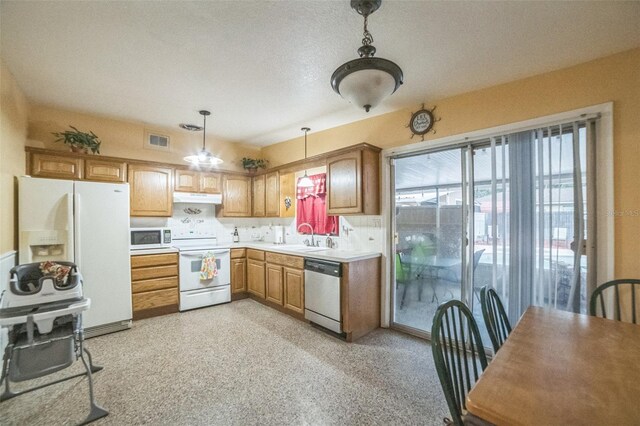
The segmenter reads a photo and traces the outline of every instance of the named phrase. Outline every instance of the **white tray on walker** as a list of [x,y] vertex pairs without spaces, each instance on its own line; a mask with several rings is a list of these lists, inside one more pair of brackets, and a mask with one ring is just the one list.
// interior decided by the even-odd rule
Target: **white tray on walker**
[[[91,302],[88,298],[79,300],[65,301],[22,308],[0,310],[0,326],[9,329],[9,344],[6,346],[0,382],[4,381],[4,390],[0,396],[0,402],[7,400],[20,395],[74,378],[87,375],[89,384],[90,409],[89,416],[80,424],[86,424],[108,415],[107,411],[97,405],[94,399],[92,373],[100,371],[103,367],[93,365],[90,352],[83,347],[82,312],[90,308]],[[86,371],[19,392],[11,392],[10,381],[18,382],[48,375],[68,367],[79,358],[82,360]],[[87,353],[88,363],[83,354]]]

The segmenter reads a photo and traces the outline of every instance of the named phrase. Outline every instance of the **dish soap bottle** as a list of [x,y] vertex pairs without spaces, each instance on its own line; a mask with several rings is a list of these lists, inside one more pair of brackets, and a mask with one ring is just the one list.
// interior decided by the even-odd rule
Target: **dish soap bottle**
[[238,226],[234,227],[233,237],[233,241],[234,243],[238,243],[239,241],[239,236],[237,228],[237,227]]

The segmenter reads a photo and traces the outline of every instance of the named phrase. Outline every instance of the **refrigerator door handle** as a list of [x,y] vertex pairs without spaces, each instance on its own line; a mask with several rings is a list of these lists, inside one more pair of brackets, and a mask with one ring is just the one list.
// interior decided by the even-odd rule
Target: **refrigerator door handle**
[[76,192],[74,195],[74,208],[75,227],[74,231],[75,243],[75,250],[74,263],[81,269],[81,246],[80,231],[81,225],[80,221],[81,205],[80,195]]
[[74,193],[67,193],[67,251],[66,256],[67,260],[74,261],[74,237],[75,233],[74,224]]

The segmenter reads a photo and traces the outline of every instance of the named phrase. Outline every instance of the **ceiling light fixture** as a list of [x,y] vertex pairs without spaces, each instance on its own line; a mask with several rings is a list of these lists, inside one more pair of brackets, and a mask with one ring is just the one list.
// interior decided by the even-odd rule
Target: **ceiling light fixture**
[[203,130],[203,127],[198,125],[181,123],[179,126],[181,128],[190,131],[199,131]]
[[336,69],[331,78],[331,84],[334,91],[353,104],[363,108],[368,112],[372,108],[378,105],[382,100],[395,92],[403,82],[403,73],[400,67],[393,62],[386,59],[374,57],[376,49],[372,44],[373,38],[367,27],[369,15],[376,11],[380,6],[382,0],[351,0],[351,7],[364,17],[364,29],[362,45],[358,50],[360,58],[345,63]]
[[206,117],[210,115],[211,113],[205,110],[198,111],[203,117],[204,123],[202,128],[203,132],[203,143],[202,150],[197,154],[184,157],[184,160],[194,165],[215,165],[223,163],[223,160],[215,156],[205,149],[206,137]]
[[[313,181],[309,178],[307,174],[307,170],[305,169],[304,175],[298,182],[298,187],[309,188],[307,187],[312,187],[314,186]],[[311,129],[307,127],[304,127],[300,129],[305,132],[304,133],[304,144],[305,148],[304,157],[306,161],[307,155],[307,133]]]

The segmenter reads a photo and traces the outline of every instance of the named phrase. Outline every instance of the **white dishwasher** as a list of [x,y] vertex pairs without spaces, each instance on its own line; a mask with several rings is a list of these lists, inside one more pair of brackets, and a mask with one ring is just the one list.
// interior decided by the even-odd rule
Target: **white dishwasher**
[[305,259],[304,265],[305,269],[305,319],[337,333],[342,333],[341,310],[341,276],[342,268],[340,263],[316,259]]

